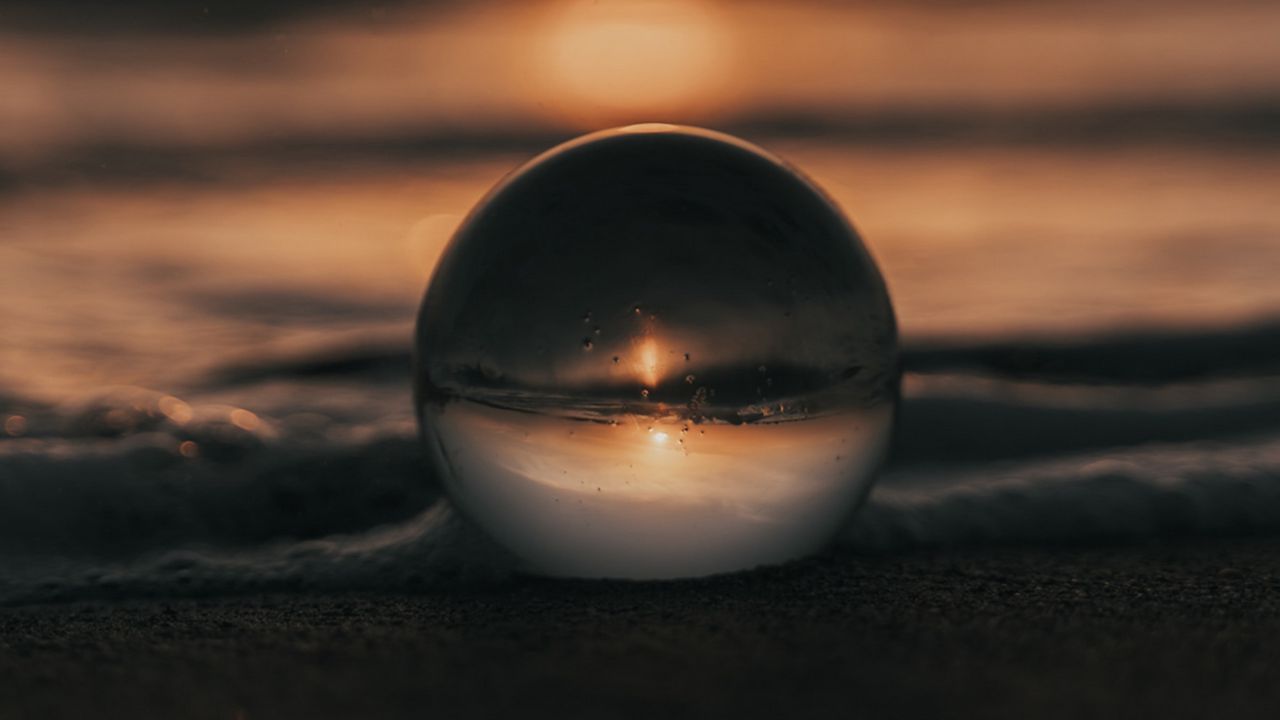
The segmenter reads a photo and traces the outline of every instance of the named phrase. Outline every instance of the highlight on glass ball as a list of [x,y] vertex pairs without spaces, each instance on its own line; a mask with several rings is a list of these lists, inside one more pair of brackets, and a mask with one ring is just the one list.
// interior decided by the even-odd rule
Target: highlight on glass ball
[[646,124],[591,134],[547,151],[509,176],[484,198],[456,232],[434,272],[419,313],[415,351],[415,397],[427,456],[458,509],[536,573],[576,577],[663,578],[698,576],[785,562],[822,548],[865,498],[888,447],[898,394],[899,371],[895,320],[882,276],[854,230],[830,200],[801,174],[749,143],[704,129]]

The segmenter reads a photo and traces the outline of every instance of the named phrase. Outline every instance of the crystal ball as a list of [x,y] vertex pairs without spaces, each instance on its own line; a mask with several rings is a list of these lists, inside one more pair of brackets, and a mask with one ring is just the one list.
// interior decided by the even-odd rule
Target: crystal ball
[[457,509],[536,573],[575,577],[662,578],[697,576],[775,564],[813,552],[829,541],[867,495],[888,446],[898,397],[899,361],[895,320],[883,278],[859,237],[835,204],[799,172],[751,144],[723,134],[688,127],[645,125],[593,133],[539,155],[499,183],[465,219],[440,258],[420,308],[415,341],[415,403],[428,460]]

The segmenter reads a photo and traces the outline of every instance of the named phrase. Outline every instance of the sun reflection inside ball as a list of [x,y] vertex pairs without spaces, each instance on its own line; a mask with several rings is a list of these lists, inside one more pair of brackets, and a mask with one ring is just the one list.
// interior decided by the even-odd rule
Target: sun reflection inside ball
[[898,394],[898,352],[892,308],[876,265],[843,215],[805,177],[753,146],[721,134],[670,125],[592,134],[545,153],[500,183],[462,224],[441,257],[419,312],[414,372],[420,425],[432,468],[462,513],[537,572],[564,576],[654,578],[696,576],[782,562],[821,548],[866,496],[888,444]]

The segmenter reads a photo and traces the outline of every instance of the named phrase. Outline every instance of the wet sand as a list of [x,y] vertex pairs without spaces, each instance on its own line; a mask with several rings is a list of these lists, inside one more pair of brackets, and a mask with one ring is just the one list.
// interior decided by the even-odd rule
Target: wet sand
[[1036,717],[1276,717],[1280,699],[1280,541],[1257,539],[1089,548],[988,548],[873,556],[829,555],[781,568],[710,579],[672,583],[616,583],[516,578],[481,587],[374,595],[293,594],[0,608],[0,718],[61,717],[323,718],[509,716],[559,717],[882,717],[930,716]]

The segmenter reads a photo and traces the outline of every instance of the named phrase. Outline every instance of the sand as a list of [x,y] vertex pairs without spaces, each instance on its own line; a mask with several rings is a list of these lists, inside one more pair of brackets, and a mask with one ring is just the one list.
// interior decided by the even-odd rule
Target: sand
[[515,578],[489,586],[383,595],[272,595],[0,608],[0,717],[340,718],[497,716],[604,717],[881,717],[980,715],[986,717],[1276,717],[1280,698],[1280,540],[1222,540],[1133,547],[973,549],[875,556],[832,554],[777,569],[677,583],[616,583]]

